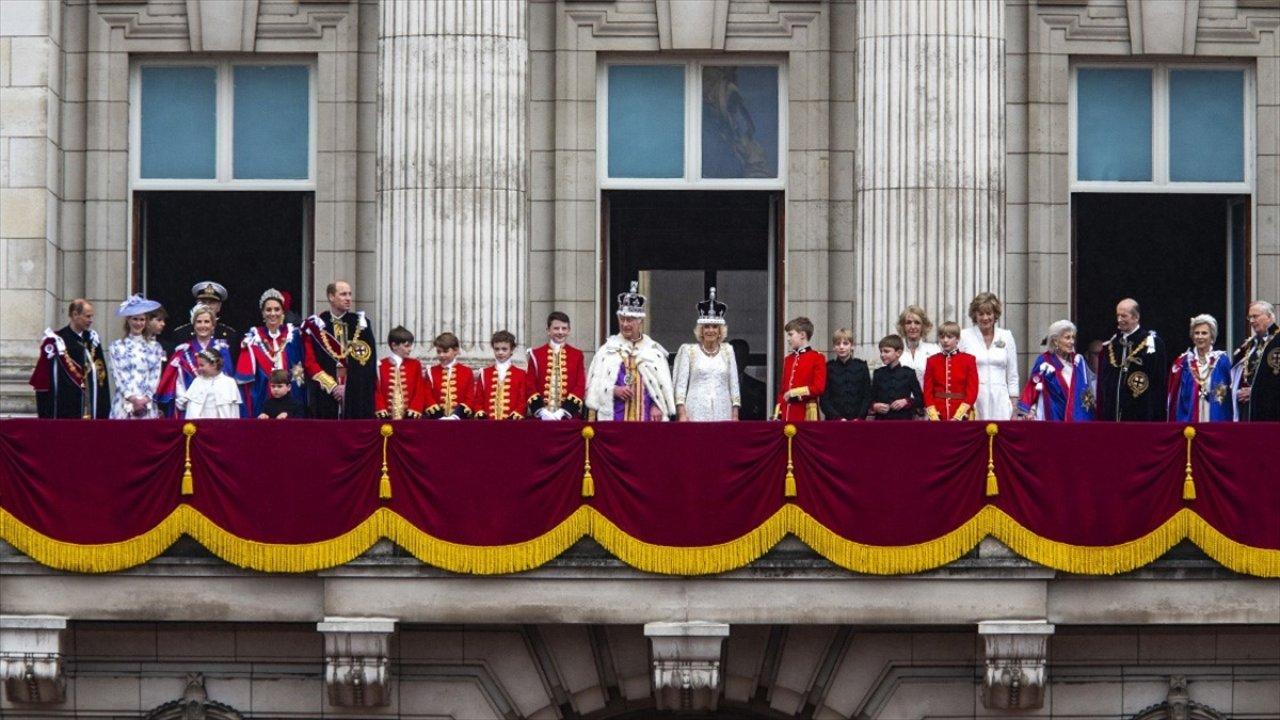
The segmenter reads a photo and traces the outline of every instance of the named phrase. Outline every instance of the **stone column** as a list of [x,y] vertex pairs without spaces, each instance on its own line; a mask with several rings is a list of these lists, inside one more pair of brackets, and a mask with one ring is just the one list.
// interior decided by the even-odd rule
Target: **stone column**
[[447,329],[460,336],[464,358],[484,355],[491,332],[507,328],[525,343],[525,313],[528,219],[528,77],[527,0],[383,0],[380,4],[378,189],[379,333],[398,323],[412,329],[423,341]]
[[59,327],[66,319],[57,294],[60,253],[59,219],[62,189],[62,152],[59,122],[63,97],[61,12],[62,3],[43,0],[28,0],[18,2],[0,1],[0,413],[34,412],[34,398],[27,383],[41,333],[46,326]]
[[922,305],[936,323],[950,318],[965,324],[968,301],[978,292],[989,290],[1003,296],[1003,250],[1005,183],[1004,66],[1004,0],[941,2],[934,0],[864,0],[858,4],[855,86],[858,118],[854,176],[855,198],[855,244],[859,265],[860,291],[856,297],[856,330],[861,345],[870,346],[893,325],[900,310],[910,303]]

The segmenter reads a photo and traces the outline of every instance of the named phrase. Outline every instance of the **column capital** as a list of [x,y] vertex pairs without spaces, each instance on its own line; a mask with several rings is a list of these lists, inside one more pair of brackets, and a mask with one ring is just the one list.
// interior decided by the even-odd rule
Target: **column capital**
[[721,675],[720,661],[723,643],[729,634],[729,625],[725,623],[698,621],[683,622],[649,622],[643,628],[651,644],[654,695],[657,710],[712,711],[716,709],[720,693]]

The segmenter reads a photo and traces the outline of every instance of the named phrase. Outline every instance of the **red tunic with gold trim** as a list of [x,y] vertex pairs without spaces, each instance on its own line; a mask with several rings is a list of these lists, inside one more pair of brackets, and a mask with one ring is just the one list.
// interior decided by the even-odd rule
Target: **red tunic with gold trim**
[[397,356],[382,358],[379,364],[377,392],[375,396],[375,413],[377,417],[394,419],[417,418],[422,416],[428,404],[429,386],[424,378],[421,361],[411,358],[401,359]]
[[528,351],[528,362],[526,399],[529,415],[554,419],[549,416],[570,417],[580,417],[583,409],[586,384],[584,356],[581,350],[566,344],[554,351],[549,343]]
[[425,414],[432,418],[456,417],[461,418],[471,418],[475,412],[474,374],[470,367],[454,361],[448,368],[438,364],[432,365],[426,375],[429,404]]
[[955,351],[951,353],[938,353],[930,356],[926,362],[922,392],[926,415],[931,420],[971,420],[979,389],[979,377],[975,357],[968,353]]
[[477,379],[475,395],[477,417],[495,420],[516,420],[524,417],[527,407],[527,399],[525,393],[527,386],[526,372],[508,363],[505,374],[500,380],[497,365],[484,368]]
[[818,420],[818,400],[825,390],[826,380],[826,365],[824,355],[807,346],[798,350],[788,353],[784,361],[782,377],[782,387],[777,397],[777,404],[775,408],[775,418],[788,422],[811,420]]

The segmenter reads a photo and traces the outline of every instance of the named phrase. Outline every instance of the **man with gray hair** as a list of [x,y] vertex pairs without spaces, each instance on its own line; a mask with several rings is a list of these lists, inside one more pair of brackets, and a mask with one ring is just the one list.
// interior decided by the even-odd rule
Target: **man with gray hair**
[[1147,421],[1164,421],[1167,415],[1166,393],[1169,364],[1164,344],[1154,331],[1140,326],[1140,309],[1136,300],[1126,298],[1118,303],[1116,310],[1117,332],[1104,346],[1099,363],[1097,390],[1097,415],[1100,420]]
[[1280,421],[1280,329],[1277,325],[1274,307],[1268,302],[1257,300],[1248,306],[1247,320],[1251,334],[1235,351],[1232,358],[1233,362],[1232,383],[1237,406],[1237,417],[1243,421]]

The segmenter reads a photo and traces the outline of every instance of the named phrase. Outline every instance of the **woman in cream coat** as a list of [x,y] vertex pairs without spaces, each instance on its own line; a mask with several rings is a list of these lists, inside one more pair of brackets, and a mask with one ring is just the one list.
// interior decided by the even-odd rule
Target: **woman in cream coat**
[[1002,303],[993,293],[985,292],[977,295],[970,303],[969,316],[974,324],[961,332],[959,349],[975,356],[979,375],[979,392],[975,408],[978,420],[1010,420],[1013,416],[1021,390],[1019,378],[1016,341],[1010,331],[996,326],[1002,312]]

